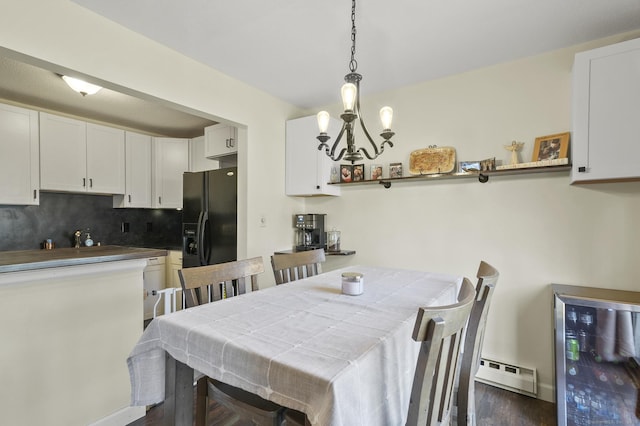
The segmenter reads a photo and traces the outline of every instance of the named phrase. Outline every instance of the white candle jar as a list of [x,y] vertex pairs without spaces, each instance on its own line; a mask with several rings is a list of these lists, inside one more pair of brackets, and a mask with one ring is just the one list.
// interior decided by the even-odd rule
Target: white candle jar
[[363,293],[363,274],[356,272],[346,272],[342,274],[342,293],[348,295],[359,295]]

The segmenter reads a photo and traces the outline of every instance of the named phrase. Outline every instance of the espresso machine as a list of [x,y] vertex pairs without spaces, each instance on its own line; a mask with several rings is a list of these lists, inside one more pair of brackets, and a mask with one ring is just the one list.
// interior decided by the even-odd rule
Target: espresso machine
[[311,250],[321,248],[325,249],[326,247],[325,220],[326,214],[296,214],[293,218],[293,225],[295,229],[295,247],[296,251]]

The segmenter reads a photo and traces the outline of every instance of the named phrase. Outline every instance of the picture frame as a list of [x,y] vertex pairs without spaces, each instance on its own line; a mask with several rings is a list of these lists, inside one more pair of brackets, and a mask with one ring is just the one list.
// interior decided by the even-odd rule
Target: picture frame
[[489,171],[496,170],[495,157],[490,158],[486,159],[480,161],[480,171]]
[[365,176],[364,169],[365,171],[364,164],[359,164],[357,165],[353,165],[352,170],[352,180],[355,181],[361,181],[365,180]]
[[340,181],[340,169],[339,165],[335,164],[334,163],[331,167],[330,174],[330,182],[333,183],[339,183]]
[[535,161],[551,160],[568,157],[568,151],[570,135],[568,131],[563,133],[554,134],[536,138],[532,156],[532,161],[537,162]]
[[377,180],[382,179],[383,175],[383,166],[380,164],[372,164],[370,167],[370,180]]
[[458,164],[458,172],[460,173],[464,173],[479,172],[481,169],[481,163],[478,159],[478,161],[460,161]]
[[403,166],[401,162],[398,162],[394,163],[390,163],[389,166],[389,178],[396,178],[403,177]]
[[353,178],[353,166],[350,164],[341,164],[340,167],[340,182],[343,183],[347,183],[352,182]]

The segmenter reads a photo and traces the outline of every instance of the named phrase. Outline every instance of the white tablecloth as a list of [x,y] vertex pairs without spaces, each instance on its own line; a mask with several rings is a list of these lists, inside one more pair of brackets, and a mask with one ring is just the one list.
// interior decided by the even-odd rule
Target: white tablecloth
[[[302,280],[158,317],[149,325],[127,360],[131,377],[133,405],[146,405],[164,401],[165,351],[177,360],[208,376],[247,390],[282,405],[306,412],[313,425],[373,426],[404,425],[419,346],[411,338],[418,307],[449,304],[455,301],[462,278],[458,276],[386,268],[357,266],[345,268]],[[364,295],[350,296],[341,294],[341,273],[348,271],[364,273]]]

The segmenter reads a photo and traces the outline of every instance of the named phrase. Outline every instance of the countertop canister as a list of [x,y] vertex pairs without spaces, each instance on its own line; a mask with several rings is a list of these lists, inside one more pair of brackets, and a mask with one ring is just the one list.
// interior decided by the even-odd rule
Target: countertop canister
[[359,295],[363,293],[363,274],[358,272],[346,272],[342,274],[342,293],[349,295]]

